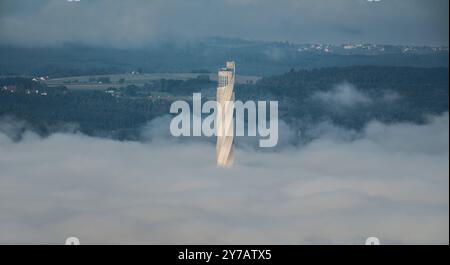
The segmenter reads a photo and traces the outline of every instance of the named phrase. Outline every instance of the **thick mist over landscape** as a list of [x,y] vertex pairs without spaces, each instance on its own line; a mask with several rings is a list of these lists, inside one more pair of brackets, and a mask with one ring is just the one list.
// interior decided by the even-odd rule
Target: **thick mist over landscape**
[[448,243],[449,195],[449,112],[436,116],[428,116],[426,124],[400,123],[387,125],[376,121],[368,122],[361,132],[356,133],[331,125],[319,129],[320,133],[309,143],[299,146],[284,145],[273,152],[261,152],[257,149],[237,148],[235,167],[230,169],[218,168],[215,163],[215,145],[205,141],[175,141],[158,133],[164,121],[150,123],[142,133],[148,135],[148,142],[118,141],[87,136],[77,133],[55,133],[43,138],[28,130],[25,123],[10,118],[0,121],[0,212],[0,243],[62,243],[67,236],[76,235],[85,244],[91,243],[210,244],[224,243],[283,244],[362,244],[368,236],[375,235],[382,239],[384,244],[398,243],[409,244]]

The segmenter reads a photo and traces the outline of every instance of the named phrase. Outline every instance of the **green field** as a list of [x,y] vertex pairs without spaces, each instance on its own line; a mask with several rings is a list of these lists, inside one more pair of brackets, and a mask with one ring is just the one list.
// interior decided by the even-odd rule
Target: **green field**
[[[205,75],[206,74],[192,73],[152,73],[134,74],[129,73],[125,74],[99,75],[79,76],[49,79],[43,82],[49,86],[65,86],[69,89],[96,89],[101,90],[113,87],[120,87],[130,85],[142,86],[142,85],[162,79],[171,79],[184,80],[196,78],[201,75]],[[261,77],[255,76],[236,75],[236,83],[242,83],[255,82]],[[106,77],[110,79],[111,83],[100,83],[89,81],[94,78],[96,79]],[[217,74],[207,74],[211,80],[216,81],[217,79]],[[122,79],[126,80],[122,84],[118,81]]]

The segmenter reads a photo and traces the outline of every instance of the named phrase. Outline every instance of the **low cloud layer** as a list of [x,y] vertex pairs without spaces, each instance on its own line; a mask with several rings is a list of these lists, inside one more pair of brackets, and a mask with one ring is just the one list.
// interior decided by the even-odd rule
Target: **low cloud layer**
[[366,105],[372,103],[372,100],[368,96],[361,92],[357,89],[351,84],[347,83],[343,83],[335,86],[332,90],[328,91],[322,91],[316,92],[313,96],[314,99],[322,101],[323,103],[330,104],[337,107],[354,107],[360,105]]
[[342,130],[329,125],[327,133],[300,147],[286,147],[271,153],[237,148],[236,153],[236,166],[230,170],[215,167],[215,147],[211,143],[167,141],[156,136],[146,143],[117,141],[67,133],[55,133],[44,139],[27,130],[20,141],[14,141],[7,135],[16,132],[10,120],[1,123],[0,136],[0,243],[49,243],[62,244],[67,236],[78,236],[82,243],[221,243],[324,244],[329,243],[362,244],[367,236],[378,236],[382,243],[430,243],[449,244],[449,117],[447,112],[441,116],[430,117],[428,123],[423,125],[404,123],[389,125],[377,122],[370,122],[362,132],[348,139]]

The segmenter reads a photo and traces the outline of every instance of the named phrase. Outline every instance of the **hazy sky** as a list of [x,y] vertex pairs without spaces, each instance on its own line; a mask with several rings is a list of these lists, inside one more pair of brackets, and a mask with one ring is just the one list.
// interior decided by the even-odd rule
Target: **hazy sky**
[[346,43],[351,42],[429,45],[448,45],[449,31],[448,24],[449,0],[382,0],[378,2],[369,2],[365,0],[281,0],[277,1],[261,0],[155,0],[151,1],[137,0],[124,1],[114,0],[82,0],[78,2],[69,2],[65,0],[0,0],[0,43],[27,45],[52,45],[64,42],[82,42],[87,44],[126,47],[140,46],[162,39],[189,39],[208,36],[241,37],[247,39],[289,41],[300,43]]

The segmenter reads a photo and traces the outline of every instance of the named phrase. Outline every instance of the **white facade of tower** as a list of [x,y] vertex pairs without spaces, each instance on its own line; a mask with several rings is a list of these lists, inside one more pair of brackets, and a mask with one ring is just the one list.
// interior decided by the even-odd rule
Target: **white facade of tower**
[[235,71],[235,62],[231,61],[226,63],[226,67],[219,70],[218,75],[218,84],[217,93],[218,111],[217,142],[216,149],[217,165],[223,167],[229,167],[233,165],[234,159],[234,121],[233,116],[235,95],[234,93]]

